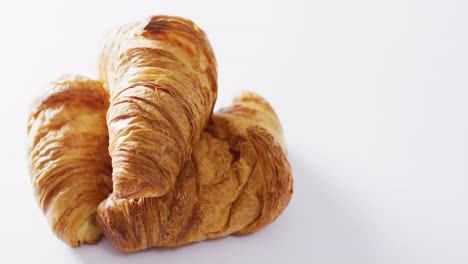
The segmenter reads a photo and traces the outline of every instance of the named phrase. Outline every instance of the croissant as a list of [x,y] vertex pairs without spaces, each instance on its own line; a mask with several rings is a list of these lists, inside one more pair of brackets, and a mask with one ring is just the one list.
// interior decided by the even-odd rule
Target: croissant
[[134,251],[157,246],[176,246],[207,239],[212,239],[232,234],[244,234],[256,231],[275,220],[288,204],[292,193],[292,182],[291,169],[286,157],[280,124],[273,110],[265,100],[253,93],[246,93],[234,102],[233,106],[221,110],[213,116],[194,149],[190,159],[186,162],[177,178],[175,185],[163,196],[159,197],[130,199],[119,199],[113,194],[98,206],[97,221],[106,237],[119,249],[126,251]]
[[121,198],[156,197],[164,195],[174,184],[184,162],[189,159],[194,145],[200,136],[211,114],[217,96],[216,63],[212,49],[203,31],[190,21],[178,17],[162,16],[153,16],[147,21],[129,24],[116,29],[109,34],[103,47],[99,61],[100,76],[110,93],[110,105],[107,115],[107,123],[109,131],[109,152],[112,159],[114,197]]
[[49,86],[33,105],[31,114],[28,121],[28,134],[29,146],[28,157],[31,179],[35,193],[35,197],[40,207],[47,218],[54,233],[61,239],[72,246],[79,246],[84,243],[94,243],[101,237],[101,230],[96,226],[95,217],[98,204],[106,198],[112,190],[111,161],[107,151],[108,141],[108,134],[105,121],[108,97],[100,82],[90,80],[80,76],[63,76]]

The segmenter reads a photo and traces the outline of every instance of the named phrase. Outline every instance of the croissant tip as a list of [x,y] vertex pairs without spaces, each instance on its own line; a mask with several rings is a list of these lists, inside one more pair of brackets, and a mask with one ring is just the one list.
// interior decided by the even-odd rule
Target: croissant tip
[[194,23],[189,20],[181,17],[165,15],[153,15],[143,22],[143,30],[149,31],[154,30],[162,29],[169,21],[174,20],[181,21],[192,24]]

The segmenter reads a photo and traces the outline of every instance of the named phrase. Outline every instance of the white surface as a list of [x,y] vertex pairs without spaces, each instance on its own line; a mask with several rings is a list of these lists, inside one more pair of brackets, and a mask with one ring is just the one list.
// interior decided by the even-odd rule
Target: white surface
[[[1,166],[0,263],[10,263],[246,263],[468,263],[468,30],[468,1],[399,0],[395,1],[234,1],[43,1],[1,1],[0,6],[0,41],[1,109],[0,160]],[[155,249],[129,255],[116,251],[105,238],[98,245],[71,249],[53,236],[33,199],[25,161],[25,144],[27,105],[32,96],[47,82],[63,72],[75,72],[95,77],[97,48],[102,35],[111,27],[159,13],[190,17],[207,32],[217,55],[219,67],[219,106],[227,104],[240,89],[250,89],[264,95],[278,112],[284,128],[295,179],[295,191],[290,205],[274,224],[255,234],[243,237],[230,237],[171,250]]]

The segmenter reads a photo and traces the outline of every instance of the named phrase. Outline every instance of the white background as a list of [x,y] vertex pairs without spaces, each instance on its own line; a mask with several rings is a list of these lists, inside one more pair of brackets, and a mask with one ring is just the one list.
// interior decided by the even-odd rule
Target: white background
[[[320,1],[2,1],[0,5],[0,83],[1,87],[0,182],[0,263],[358,263],[468,263],[468,2],[463,0]],[[239,90],[253,90],[266,97],[277,111],[283,124],[295,181],[293,198],[289,206],[274,224],[250,236],[225,238],[174,249],[153,249],[133,254],[120,253],[104,238],[98,245],[72,249],[53,236],[33,199],[25,162],[26,122],[29,101],[47,82],[64,72],[80,73],[96,78],[96,59],[101,36],[114,26],[145,18],[152,14],[172,14],[190,18],[207,32],[217,56],[219,68],[219,107],[227,104]]]

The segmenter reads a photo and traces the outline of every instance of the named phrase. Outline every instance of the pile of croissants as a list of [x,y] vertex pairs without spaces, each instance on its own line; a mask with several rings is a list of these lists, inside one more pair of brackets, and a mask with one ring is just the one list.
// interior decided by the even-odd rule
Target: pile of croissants
[[292,177],[279,121],[271,106],[261,97],[246,91],[228,107],[212,113],[217,96],[217,74],[215,57],[204,32],[192,22],[183,18],[167,16],[154,16],[144,21],[118,27],[107,35],[99,57],[99,82],[77,75],[65,75],[52,82],[34,101],[28,121],[28,158],[30,174],[36,200],[56,236],[72,246],[79,246],[85,243],[96,243],[103,233],[119,250],[135,251],[158,246],[178,246],[193,242],[236,234],[245,234],[257,231],[275,220],[288,204],[292,194]]

